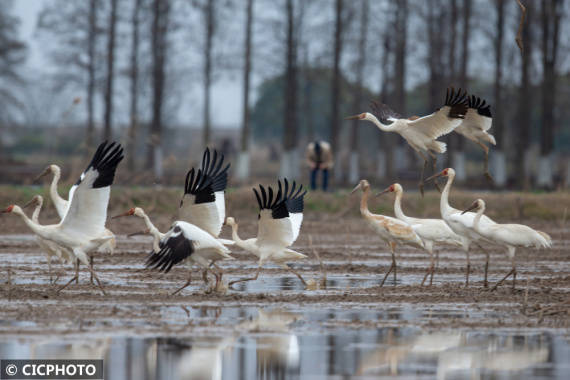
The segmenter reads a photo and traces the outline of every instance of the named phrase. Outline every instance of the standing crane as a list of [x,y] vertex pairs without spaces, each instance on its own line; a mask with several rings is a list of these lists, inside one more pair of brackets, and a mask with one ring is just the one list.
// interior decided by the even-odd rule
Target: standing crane
[[423,285],[428,275],[430,275],[430,285],[432,285],[432,281],[435,268],[434,261],[433,248],[434,244],[442,243],[457,246],[461,246],[461,237],[453,232],[445,222],[441,219],[428,219],[408,217],[404,213],[401,206],[401,202],[403,195],[403,187],[398,183],[394,183],[376,196],[391,192],[395,193],[394,211],[396,218],[410,225],[416,234],[422,239],[425,248],[430,255],[430,266],[422,282]]
[[[114,238],[106,232],[105,225],[111,186],[113,182],[117,166],[123,160],[123,149],[120,144],[103,142],[99,146],[86,170],[82,173],[78,180],[66,214],[60,223],[51,225],[41,225],[28,218],[20,207],[16,205],[11,205],[1,212],[6,213],[12,213],[21,217],[29,228],[40,237],[51,241],[71,251],[76,259],[87,266],[102,292],[106,294],[102,285],[89,262],[88,254]],[[77,273],[70,281],[58,290],[58,293],[78,278]]]
[[498,286],[504,282],[509,276],[513,276],[512,288],[514,291],[516,278],[515,252],[518,247],[550,248],[552,244],[550,236],[544,232],[535,230],[525,225],[517,224],[495,224],[481,223],[481,219],[485,211],[485,202],[481,199],[477,199],[474,203],[461,214],[464,214],[472,210],[477,210],[473,223],[473,227],[478,233],[496,244],[504,246],[507,250],[507,255],[511,261],[512,267],[511,271],[490,290],[496,290]]
[[[52,241],[43,238],[36,234],[36,241],[38,245],[46,255],[48,269],[50,276],[50,283],[53,283],[52,276],[51,261],[53,257],[57,257],[61,262],[68,263],[74,262],[72,253],[68,250]],[[35,205],[35,207],[31,219],[34,223],[39,223],[39,217],[43,204],[43,197],[40,195],[35,195],[27,204],[22,207],[25,208]],[[76,273],[78,269],[76,265]]]
[[422,249],[425,249],[424,243],[410,225],[398,219],[387,216],[370,213],[368,206],[368,200],[370,192],[370,185],[368,181],[363,179],[359,183],[352,191],[351,195],[361,188],[362,192],[360,207],[361,214],[382,240],[390,247],[392,258],[392,263],[388,271],[385,275],[380,285],[382,286],[391,272],[394,271],[394,286],[396,283],[396,266],[395,249],[398,244],[407,245]]
[[[179,220],[184,221],[208,233],[219,242],[225,245],[231,245],[234,241],[218,238],[225,220],[225,190],[227,186],[227,174],[230,164],[223,166],[224,155],[219,155],[215,149],[211,156],[208,148],[204,151],[201,167],[197,172],[194,167],[189,170],[185,178],[184,193],[179,205]],[[203,268],[203,280],[208,285],[207,272],[211,266],[218,272],[213,274],[216,278],[215,289],[220,289],[223,272],[215,263],[216,261],[231,258],[225,251],[220,254],[206,252],[206,257],[212,257],[206,265],[204,258],[200,258],[201,250],[190,256],[190,261],[194,262]],[[160,241],[166,236],[156,228],[142,208],[135,207],[122,214],[112,217],[137,216],[144,220],[147,230],[153,237],[153,248],[155,253],[160,252]],[[183,288],[178,289],[175,294],[191,284],[191,274]]]
[[490,107],[484,99],[472,95],[467,97],[467,102],[468,108],[464,118],[460,125],[455,128],[454,131],[459,134],[474,142],[483,149],[485,155],[484,162],[484,169],[486,178],[490,181],[493,181],[488,169],[488,159],[489,147],[485,143],[496,145],[496,141],[493,135],[487,132],[492,127],[492,116]]
[[[58,165],[52,164],[47,166],[44,170],[36,179],[36,181],[49,174],[53,174],[52,180],[50,184],[49,193],[52,201],[61,220],[63,220],[69,209],[70,203],[77,186],[77,183],[71,187],[68,195],[68,200],[66,200],[59,195],[58,190],[58,184],[61,177],[61,169]],[[109,229],[105,229],[107,235],[113,237],[100,246],[97,250],[99,252],[114,253],[116,246],[116,240],[114,234]],[[89,256],[91,266],[93,267],[93,256]],[[79,262],[75,262],[76,270],[78,270]],[[93,278],[91,275],[91,283],[93,283]]]
[[[488,284],[487,280],[489,261],[489,253],[480,246],[478,242],[490,242],[481,235],[474,229],[473,222],[476,214],[472,212],[465,213],[450,206],[449,201],[449,193],[455,177],[455,171],[451,168],[447,168],[425,180],[429,181],[441,176],[449,177],[440,198],[440,210],[442,218],[451,229],[454,232],[461,237],[461,245],[466,254],[467,263],[465,287],[467,287],[469,282],[470,264],[469,250],[472,242],[478,245],[480,249],[484,251],[486,255],[486,259],[484,281],[485,288]],[[486,216],[482,216],[481,223],[485,225],[492,225],[497,224]]]
[[295,181],[290,188],[288,180],[284,179],[284,187],[279,179],[276,194],[271,186],[266,188],[259,184],[259,192],[253,188],[260,211],[258,215],[258,237],[242,240],[238,235],[238,226],[234,218],[228,217],[226,223],[232,227],[232,237],[237,246],[253,254],[259,258],[257,271],[254,277],[231,281],[228,285],[231,286],[236,283],[241,282],[257,280],[263,265],[267,261],[272,261],[296,275],[306,287],[307,284],[303,277],[286,263],[288,261],[306,258],[306,256],[289,248],[298,238],[303,218],[304,198],[307,191],[303,191],[303,186],[297,186]]
[[349,120],[354,119],[371,121],[381,130],[385,132],[394,132],[403,137],[406,141],[421,157],[425,161],[422,168],[419,187],[423,197],[424,179],[424,173],[428,163],[428,159],[424,152],[432,157],[434,170],[436,166],[437,153],[445,153],[447,148],[445,143],[435,139],[451,132],[460,125],[465,116],[468,107],[465,101],[466,93],[459,89],[456,93],[453,87],[447,89],[446,99],[443,107],[431,114],[423,117],[413,116],[409,118],[405,118],[393,111],[385,104],[374,102],[371,105],[373,113],[363,113],[345,118]]

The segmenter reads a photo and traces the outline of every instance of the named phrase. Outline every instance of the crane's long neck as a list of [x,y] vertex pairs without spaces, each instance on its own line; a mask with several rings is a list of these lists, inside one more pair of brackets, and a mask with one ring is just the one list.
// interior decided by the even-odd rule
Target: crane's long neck
[[393,123],[389,125],[385,125],[381,122],[373,115],[369,114],[368,118],[367,116],[367,120],[368,120],[375,124],[380,130],[387,132],[394,132],[394,129],[395,123]]
[[482,227],[480,224],[480,220],[485,210],[485,206],[482,206],[478,211],[473,221],[473,226],[475,230],[475,231],[479,231],[483,228]]
[[18,208],[17,210],[16,207],[13,211],[14,214],[19,215],[28,227],[35,233],[40,236],[45,238],[49,238],[49,237],[45,228],[45,227],[40,225],[29,218],[28,217],[22,210]]
[[60,179],[61,175],[61,171],[59,169],[55,169],[54,171],[53,169],[53,176],[52,181],[50,185],[50,195],[51,199],[55,202],[64,202],[65,200],[59,195],[58,190],[58,183]]
[[41,203],[43,202],[38,202],[33,212],[31,220],[35,223],[38,223],[39,221],[39,215],[43,204]]
[[370,191],[368,187],[363,191],[360,204],[360,211],[363,216],[367,216],[371,214],[370,213],[368,206],[368,199]]
[[149,231],[149,232],[153,237],[153,247],[156,252],[160,251],[160,249],[159,244],[161,239],[163,238],[164,234],[159,231],[154,225],[146,213],[143,212],[142,217],[145,224]]
[[238,246],[242,248],[243,248],[245,244],[244,240],[241,239],[238,234],[238,225],[239,224],[235,223],[231,225],[232,231],[232,238],[236,244]]
[[453,209],[449,204],[449,195],[452,184],[454,179],[454,175],[449,175],[448,178],[447,182],[441,195],[440,202],[440,210],[442,217],[447,213]]
[[397,191],[396,194],[394,206],[394,212],[397,218],[403,221],[408,222],[408,217],[404,214],[402,209],[401,206],[401,201],[403,196],[403,192],[401,191]]

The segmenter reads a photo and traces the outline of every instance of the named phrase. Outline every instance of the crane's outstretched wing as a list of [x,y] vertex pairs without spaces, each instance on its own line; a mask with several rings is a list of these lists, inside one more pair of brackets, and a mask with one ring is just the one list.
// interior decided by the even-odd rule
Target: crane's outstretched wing
[[471,95],[468,99],[468,110],[462,123],[457,127],[455,131],[469,138],[488,142],[494,145],[496,144],[495,138],[487,132],[492,127],[492,116],[490,107],[485,100],[475,96],[476,95]]
[[212,236],[217,237],[221,231],[225,218],[225,197],[224,195],[227,184],[228,171],[230,164],[223,167],[224,155],[219,155],[215,149],[211,160],[209,148],[204,152],[201,169],[196,172],[193,167],[187,174],[185,181],[185,192],[180,203],[179,215],[180,219],[193,224],[209,232]]
[[267,192],[262,185],[259,185],[260,191],[253,189],[260,208],[257,243],[261,245],[265,244],[286,247],[290,246],[298,237],[303,217],[303,198],[306,193],[301,186],[297,187],[295,181],[289,189],[289,183],[285,178],[283,187],[280,180],[278,183],[278,190],[273,199],[274,192],[272,187],[268,187]]
[[441,136],[449,133],[459,126],[464,118],[468,107],[466,101],[466,93],[459,89],[456,93],[453,87],[447,89],[446,98],[444,106],[432,114],[422,117],[412,121],[408,121],[408,125],[431,139],[436,139]]
[[193,241],[185,236],[180,226],[176,225],[168,231],[160,242],[159,245],[160,250],[157,252],[152,251],[146,262],[146,268],[157,269],[162,272],[166,273],[169,272],[172,267],[190,256],[194,251]]
[[107,214],[107,210],[110,194],[110,188],[113,182],[117,167],[123,158],[123,149],[121,145],[114,142],[110,144],[103,142],[99,146],[86,170],[83,172],[75,185],[76,187],[71,197],[69,207],[67,212],[60,224],[63,230],[71,230],[76,234],[82,234],[88,237],[100,235],[105,229],[105,225]]
[[372,113],[381,123],[385,125],[389,125],[398,119],[402,118],[402,116],[391,109],[390,107],[383,103],[375,101],[371,101],[370,106]]

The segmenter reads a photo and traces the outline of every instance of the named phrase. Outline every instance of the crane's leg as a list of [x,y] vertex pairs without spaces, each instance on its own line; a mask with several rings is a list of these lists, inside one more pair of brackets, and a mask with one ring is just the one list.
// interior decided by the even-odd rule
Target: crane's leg
[[494,180],[490,173],[488,169],[488,165],[489,157],[488,159],[489,153],[489,147],[482,143],[478,141],[476,143],[483,149],[484,153],[484,174],[487,180],[492,184],[494,184]]
[[259,264],[258,268],[254,277],[241,279],[232,281],[228,283],[228,287],[232,287],[233,284],[241,282],[244,282],[257,280],[259,275],[262,268],[262,263],[259,263]]
[[170,295],[175,295],[184,289],[191,284],[192,274],[192,268],[190,268],[188,280],[186,282],[183,286],[179,288]]
[[284,264],[286,265],[283,265],[283,268],[289,271],[294,274],[301,280],[302,283],[306,288],[307,284],[306,282],[301,275],[290,266],[288,264]]
[[80,260],[76,259],[75,264],[75,275],[74,279],[78,285],[79,273],[79,261]]
[[96,274],[93,269],[91,265],[90,266],[89,264],[88,269],[90,272],[92,277],[95,278],[97,284],[101,291],[102,291],[103,295],[106,295],[106,293],[101,283],[101,282]]
[[396,280],[396,263],[394,249],[396,244],[391,242],[390,245],[392,256],[392,262],[390,267],[388,271],[385,275],[380,285],[381,288],[384,284],[387,278],[392,271],[394,271],[394,283]]
[[58,289],[56,293],[58,294],[64,289],[72,283],[77,280],[78,275],[76,274],[75,276],[71,278],[68,282]]
[[[428,154],[431,156],[432,160],[432,168],[434,173],[436,172],[437,168],[437,155],[429,151],[428,150]],[[441,193],[441,189],[438,182],[438,178],[435,178],[434,180],[434,184],[438,191]]]
[[47,256],[47,260],[49,276],[50,285],[53,284],[53,278],[51,262],[51,255],[48,254]]
[[[493,286],[493,288],[491,288],[491,291],[495,291],[498,287],[499,286],[509,277],[516,274],[516,271],[514,267],[507,275]],[[514,281],[513,279],[513,283],[514,285]]]
[[[92,269],[93,268],[94,262],[93,256],[89,256],[89,265]],[[90,278],[90,284],[92,285],[94,284],[93,277],[93,271],[91,271]]]
[[432,285],[434,270],[435,266],[435,262],[433,252],[430,252],[430,265],[422,281],[421,286],[423,286],[429,274],[430,276],[430,280],[429,284],[430,286]]
[[478,243],[475,244],[485,253],[486,257],[485,269],[484,274],[484,287],[487,288],[488,288],[488,270],[490,258],[490,256],[489,252],[485,249]]
[[469,250],[468,248],[466,252],[467,258],[467,263],[466,274],[465,287],[467,288],[469,284],[470,265],[470,259]]
[[424,154],[419,150],[418,149],[418,153],[424,161],[424,163],[422,167],[420,179],[419,187],[422,197],[424,196],[424,173],[426,168],[428,164],[428,161]]

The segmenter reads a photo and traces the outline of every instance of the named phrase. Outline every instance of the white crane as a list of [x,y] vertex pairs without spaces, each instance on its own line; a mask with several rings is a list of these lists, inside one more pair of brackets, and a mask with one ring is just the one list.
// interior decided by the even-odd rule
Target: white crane
[[[184,221],[177,221],[172,224],[170,229],[159,242],[159,251],[152,251],[146,262],[147,268],[157,269],[164,273],[168,273],[173,266],[182,262],[188,259],[199,264],[202,268],[207,268],[214,262],[221,259],[232,259],[229,249],[224,246],[220,241],[207,232],[200,228]],[[221,278],[221,274],[214,272],[216,279],[215,290],[219,291],[222,285]],[[188,286],[191,282],[191,274],[186,283],[180,288],[175,291],[172,295],[176,294]]]
[[403,187],[398,183],[394,183],[383,191],[377,194],[378,195],[390,192],[395,192],[394,211],[396,218],[410,225],[416,234],[422,239],[425,248],[430,255],[430,266],[422,282],[423,285],[428,275],[430,275],[430,285],[431,285],[435,268],[433,250],[434,244],[442,243],[457,246],[461,246],[461,237],[453,232],[445,222],[441,219],[429,219],[408,217],[404,213],[401,206],[401,202],[403,195]]
[[380,285],[382,286],[391,272],[394,271],[394,286],[396,283],[396,269],[395,249],[398,244],[407,245],[422,249],[425,249],[424,243],[409,224],[392,217],[370,213],[368,206],[368,200],[370,192],[370,185],[367,180],[361,180],[357,186],[352,190],[351,194],[355,193],[358,189],[362,189],[362,194],[360,206],[360,210],[361,214],[378,235],[391,249],[392,263],[388,271],[385,275]]
[[425,161],[421,172],[420,189],[423,196],[424,178],[424,172],[429,160],[424,153],[425,152],[432,157],[434,170],[436,166],[437,153],[446,153],[446,144],[435,139],[451,132],[460,125],[467,111],[467,105],[465,101],[465,93],[460,90],[456,93],[453,88],[448,88],[444,105],[432,114],[422,117],[413,116],[409,118],[404,118],[390,109],[387,105],[375,102],[371,104],[373,113],[363,113],[348,117],[347,120],[355,119],[372,121],[383,132],[394,132],[403,137],[406,141],[421,157]]
[[[51,173],[54,175],[50,184],[49,193],[52,201],[61,220],[63,220],[70,206],[70,202],[77,187],[77,184],[73,185],[70,189],[68,196],[69,200],[66,200],[59,195],[58,190],[58,184],[61,177],[61,171],[60,166],[53,164],[47,166],[44,170],[36,179],[37,180]],[[100,246],[96,251],[100,252],[110,253],[113,254],[116,248],[116,240],[114,234],[108,229],[106,229],[106,235],[113,237]],[[92,268],[93,266],[93,256],[89,257]],[[76,261],[76,268],[78,268],[79,263]],[[93,279],[91,276],[91,283]]]
[[284,187],[279,179],[276,194],[271,186],[267,186],[267,190],[259,184],[259,192],[254,188],[254,192],[260,209],[258,217],[258,232],[257,237],[243,240],[238,236],[238,226],[233,217],[228,217],[226,223],[232,227],[232,238],[237,246],[253,254],[259,258],[257,271],[254,277],[231,281],[228,285],[232,287],[234,283],[257,280],[263,265],[267,261],[271,261],[296,275],[306,287],[307,284],[300,274],[290,267],[286,262],[293,260],[306,258],[306,256],[289,248],[296,240],[299,234],[303,218],[304,198],[307,191],[303,191],[303,185],[297,187],[295,180],[290,188],[288,180],[284,179]]
[[[465,286],[468,286],[470,269],[470,264],[469,249],[472,242],[478,245],[480,249],[484,251],[486,255],[486,259],[484,281],[484,286],[487,287],[487,278],[489,262],[489,253],[478,244],[483,241],[490,242],[474,230],[473,222],[476,214],[472,212],[465,213],[450,206],[449,201],[449,193],[455,177],[455,171],[451,168],[447,168],[425,180],[429,181],[441,176],[449,177],[440,198],[440,210],[442,218],[452,230],[454,232],[461,237],[461,245],[466,254],[467,261],[466,278]],[[487,225],[492,225],[497,223],[484,215],[480,223]]]
[[[71,252],[65,248],[52,241],[43,238],[36,234],[36,241],[38,245],[46,255],[50,277],[50,283],[53,282],[52,277],[51,261],[53,257],[57,257],[62,263],[71,263],[75,261]],[[39,223],[39,216],[43,203],[43,197],[40,195],[36,195],[22,208],[26,208],[35,205],[35,207],[31,219],[34,223]],[[79,269],[76,265],[76,271]]]
[[[59,224],[47,225],[41,225],[28,218],[19,206],[13,204],[1,212],[15,214],[20,216],[31,230],[42,238],[49,240],[71,251],[75,257],[86,266],[96,280],[101,292],[105,293],[100,281],[89,263],[88,254],[114,237],[106,232],[105,225],[110,194],[110,188],[113,182],[117,166],[123,158],[123,149],[120,144],[103,142],[99,146],[90,163],[77,181],[75,190],[66,214]],[[77,279],[77,273],[69,282],[59,289],[59,292]]]
[[[215,149],[211,158],[209,147],[204,152],[201,167],[197,172],[194,167],[188,171],[185,180],[184,193],[179,205],[179,215],[180,221],[185,221],[205,231],[224,245],[232,245],[234,241],[218,238],[225,220],[225,190],[227,186],[227,174],[230,164],[223,166],[224,154],[219,155]],[[156,253],[160,251],[159,242],[166,236],[157,229],[142,208],[135,207],[122,214],[112,217],[135,216],[143,219],[148,231],[153,237],[153,248]],[[208,285],[207,272],[213,265],[218,272],[214,274],[216,278],[216,290],[222,279],[223,271],[215,265],[215,261],[228,258],[224,255],[214,255],[211,263],[204,266],[202,260],[195,261],[191,255],[191,259],[203,268],[203,280]],[[191,283],[191,276],[185,285],[176,292],[180,291]]]
[[544,232],[535,230],[525,225],[517,224],[495,224],[481,223],[481,219],[485,211],[485,202],[481,199],[477,199],[472,205],[463,212],[463,214],[471,210],[478,210],[473,222],[474,230],[487,239],[499,245],[504,246],[507,250],[506,254],[511,261],[512,267],[510,272],[491,289],[494,290],[510,276],[513,275],[513,291],[515,287],[516,275],[515,254],[517,247],[551,248],[552,242],[550,236]]
[[486,101],[474,95],[470,95],[467,99],[468,108],[464,118],[460,125],[455,128],[454,131],[459,134],[474,142],[483,149],[485,154],[484,163],[484,167],[485,175],[490,182],[492,178],[488,170],[488,159],[489,147],[485,143],[496,145],[496,141],[493,135],[488,132],[492,125],[492,116],[490,108],[490,105],[486,104]]

